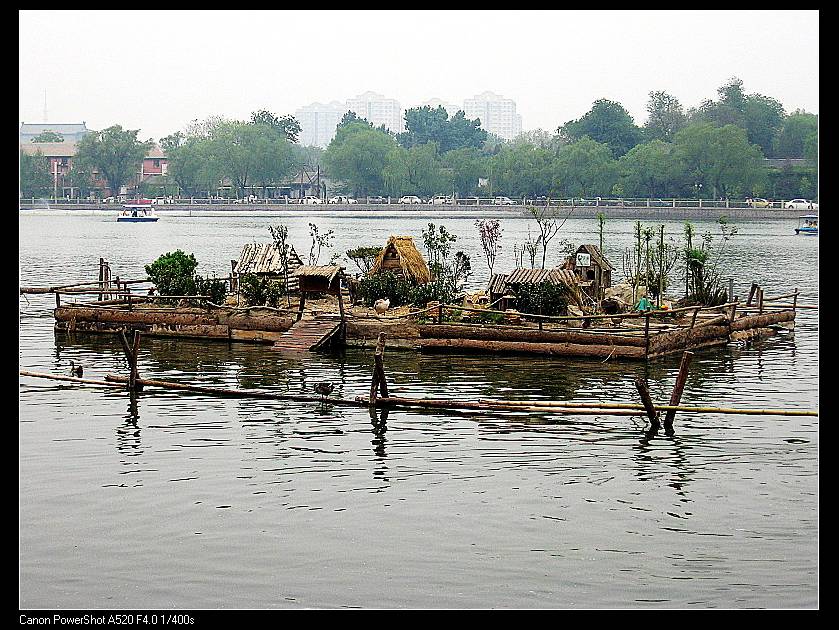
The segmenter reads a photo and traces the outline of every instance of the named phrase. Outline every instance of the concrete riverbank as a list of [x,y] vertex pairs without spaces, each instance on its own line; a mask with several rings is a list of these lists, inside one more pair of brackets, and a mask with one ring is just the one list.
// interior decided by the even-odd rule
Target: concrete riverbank
[[[525,216],[529,213],[526,206],[471,205],[332,204],[310,205],[282,204],[168,204],[154,207],[159,215],[187,216],[192,214],[205,216],[233,214],[258,214],[273,215],[291,214],[308,215],[327,212],[344,212],[356,214],[373,213],[430,212],[471,216]],[[602,206],[566,206],[553,206],[556,211],[562,213],[571,210],[574,217],[593,218],[601,212],[608,217],[617,218],[660,219],[715,219],[724,216],[734,219],[796,219],[807,211],[774,208],[726,207],[628,207]],[[118,204],[51,204],[22,202],[19,209],[23,211],[59,211],[116,213],[122,206]]]

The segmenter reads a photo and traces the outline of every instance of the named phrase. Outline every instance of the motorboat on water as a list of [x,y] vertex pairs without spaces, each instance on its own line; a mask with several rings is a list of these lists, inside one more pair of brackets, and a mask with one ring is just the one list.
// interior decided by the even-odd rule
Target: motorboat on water
[[155,212],[152,201],[153,200],[141,199],[136,201],[123,204],[123,209],[117,217],[117,222],[154,222],[158,221],[159,217]]
[[799,225],[795,230],[796,234],[814,235],[818,235],[818,215],[803,215],[799,217]]

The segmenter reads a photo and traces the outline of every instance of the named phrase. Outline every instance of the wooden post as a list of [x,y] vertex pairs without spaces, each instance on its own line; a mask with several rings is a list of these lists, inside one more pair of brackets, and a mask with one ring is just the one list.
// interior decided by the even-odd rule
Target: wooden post
[[306,295],[305,291],[301,291],[300,298],[299,307],[297,316],[296,321],[300,321],[302,317],[304,309],[305,301],[305,295]]
[[59,291],[55,291],[56,308],[59,308],[61,304],[60,303],[60,295],[61,295]]
[[341,288],[339,283],[338,293],[338,297],[339,309],[341,321],[343,323],[345,319],[345,315]]
[[135,329],[134,333],[133,342],[130,346],[124,330],[117,334],[129,364],[130,372],[128,383],[128,389],[131,391],[142,391],[142,385],[139,381],[139,376],[137,364],[137,360],[140,342],[140,331]]
[[650,317],[649,313],[645,313],[645,325],[644,329],[645,341],[645,358],[648,357],[649,353],[650,340],[649,337],[649,331]]
[[733,323],[735,319],[737,307],[738,305],[737,301],[735,300],[733,304],[731,306],[729,320],[730,323]]
[[653,404],[645,381],[641,377],[636,377],[635,384],[641,398],[644,407],[653,429],[658,430],[660,426],[658,415]]
[[379,389],[381,389],[382,396],[387,398],[389,395],[385,378],[383,364],[383,354],[385,343],[385,333],[380,331],[374,357],[374,366],[369,401],[370,406],[375,406],[375,402],[378,394]]
[[699,306],[694,309],[691,322],[690,328],[693,328],[698,314],[701,309]]
[[758,288],[758,295],[759,313],[761,314],[763,313],[764,301],[764,293],[762,288]]
[[793,312],[795,312],[797,307],[798,289],[796,286],[795,291],[793,298]]
[[756,283],[752,283],[749,293],[748,300],[747,298],[746,307],[751,306],[752,301],[758,288],[758,286]]
[[100,292],[98,296],[98,301],[103,301],[103,295],[101,291],[103,289],[104,267],[104,258],[100,257],[99,270],[99,276],[98,278],[99,282],[99,286]]
[[443,316],[443,305],[441,302],[438,306],[438,324],[442,324]]
[[[679,405],[687,377],[690,364],[693,357],[694,353],[689,351],[684,351],[682,357],[678,375],[671,396],[669,405],[674,406]],[[675,410],[668,410],[665,415],[664,426],[666,431],[671,431],[676,412]]]
[[733,303],[734,299],[734,280],[733,278],[729,278],[728,285],[728,301]]

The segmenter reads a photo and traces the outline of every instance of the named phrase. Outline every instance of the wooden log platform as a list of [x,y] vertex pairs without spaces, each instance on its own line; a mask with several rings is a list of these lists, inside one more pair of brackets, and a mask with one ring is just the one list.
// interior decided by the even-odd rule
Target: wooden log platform
[[332,338],[340,332],[341,320],[333,317],[318,317],[316,318],[304,318],[297,322],[274,343],[271,349],[289,353],[296,353],[321,349],[328,345]]

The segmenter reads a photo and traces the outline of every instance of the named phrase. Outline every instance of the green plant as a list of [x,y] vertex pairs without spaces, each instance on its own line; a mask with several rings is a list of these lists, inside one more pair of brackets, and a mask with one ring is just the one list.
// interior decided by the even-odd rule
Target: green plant
[[389,299],[392,307],[399,306],[409,302],[414,285],[391,272],[384,272],[376,275],[363,278],[359,281],[358,290],[358,295],[363,298],[365,304],[370,307],[379,299]]
[[244,274],[240,279],[240,295],[248,306],[269,306],[275,308],[279,308],[282,298],[286,295],[285,286],[283,282],[276,280],[271,280],[264,276],[258,276],[255,274]]
[[179,249],[174,252],[167,253],[162,255],[150,265],[145,265],[145,270],[149,278],[157,288],[160,295],[196,295],[196,283],[194,273],[198,263],[193,254],[188,255]]
[[567,313],[568,299],[568,290],[565,286],[544,281],[537,284],[521,284],[517,290],[517,310],[524,313],[548,315],[563,315]]
[[225,302],[227,294],[227,287],[226,282],[215,277],[209,278],[204,278],[196,274],[195,279],[196,292],[200,295],[208,295],[211,303],[221,305]]

